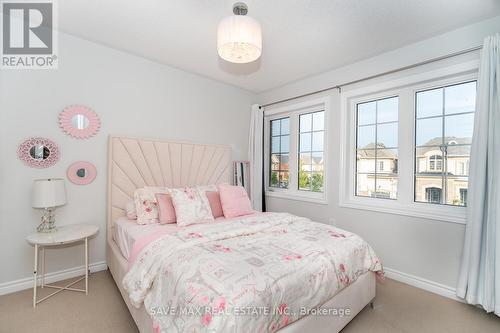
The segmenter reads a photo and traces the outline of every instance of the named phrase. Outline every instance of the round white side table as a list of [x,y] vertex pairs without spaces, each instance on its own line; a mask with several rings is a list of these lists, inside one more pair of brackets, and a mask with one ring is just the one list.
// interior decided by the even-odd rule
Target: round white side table
[[[97,234],[99,230],[98,226],[86,224],[76,224],[57,227],[56,231],[44,233],[39,232],[28,235],[25,239],[32,245],[34,245],[34,276],[33,299],[33,307],[36,307],[37,304],[62,291],[67,290],[88,293],[89,256],[88,251],[88,240]],[[85,275],[63,287],[54,285],[45,284],[45,247],[56,247],[61,245],[76,244],[81,242],[85,242]],[[47,287],[57,289],[59,289],[37,301],[38,269],[38,258],[39,248],[42,252],[41,273],[41,288]],[[85,289],[70,288],[75,284],[85,278]]]

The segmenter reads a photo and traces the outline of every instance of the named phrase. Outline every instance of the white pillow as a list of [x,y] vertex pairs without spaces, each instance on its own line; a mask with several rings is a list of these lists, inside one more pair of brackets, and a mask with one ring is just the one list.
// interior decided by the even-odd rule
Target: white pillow
[[127,218],[131,220],[136,220],[137,218],[137,214],[136,210],[135,203],[134,201],[129,201],[126,205],[125,209]]
[[138,189],[134,193],[134,199],[137,217],[137,224],[149,224],[158,223],[158,215],[157,200],[155,194],[158,193],[169,193],[169,189],[164,187],[146,187]]
[[170,189],[170,193],[175,210],[177,221],[177,225],[184,226],[200,223],[206,223],[211,222],[214,220],[208,199],[207,198],[203,189],[197,188],[185,188],[183,189]]

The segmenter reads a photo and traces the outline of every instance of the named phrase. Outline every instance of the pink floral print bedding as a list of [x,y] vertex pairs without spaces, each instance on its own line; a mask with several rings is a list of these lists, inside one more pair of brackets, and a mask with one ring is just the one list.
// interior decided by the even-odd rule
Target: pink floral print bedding
[[383,277],[381,262],[369,244],[353,233],[285,213],[267,213],[242,217],[215,224],[203,224],[160,237],[142,249],[123,280],[123,284],[134,306],[139,307],[143,304],[153,320],[153,329],[157,332],[273,332],[301,318],[310,310],[320,306],[363,274],[372,271]]

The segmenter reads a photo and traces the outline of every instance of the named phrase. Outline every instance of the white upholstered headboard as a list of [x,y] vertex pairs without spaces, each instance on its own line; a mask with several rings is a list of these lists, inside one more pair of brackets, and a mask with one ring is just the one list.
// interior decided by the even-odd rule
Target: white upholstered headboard
[[108,239],[112,234],[112,222],[125,214],[124,210],[127,202],[132,201],[135,189],[146,186],[156,186],[177,187],[226,183],[231,183],[231,147],[227,145],[198,144],[157,139],[143,139],[114,136],[109,136],[108,159]]

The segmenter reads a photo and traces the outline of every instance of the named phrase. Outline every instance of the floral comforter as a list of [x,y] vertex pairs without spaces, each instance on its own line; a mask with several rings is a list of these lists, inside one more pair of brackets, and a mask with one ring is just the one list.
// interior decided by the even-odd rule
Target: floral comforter
[[285,213],[266,213],[248,216],[213,224],[194,225],[173,234],[163,236],[144,247],[122,281],[134,306],[140,307],[143,302],[153,321],[153,329],[157,332],[273,332],[306,315],[308,310],[320,306],[367,271],[373,271],[383,276],[381,262],[368,243],[356,235],[336,228]]

